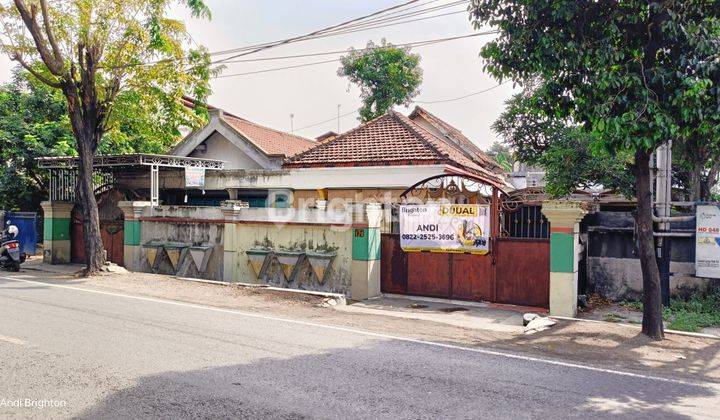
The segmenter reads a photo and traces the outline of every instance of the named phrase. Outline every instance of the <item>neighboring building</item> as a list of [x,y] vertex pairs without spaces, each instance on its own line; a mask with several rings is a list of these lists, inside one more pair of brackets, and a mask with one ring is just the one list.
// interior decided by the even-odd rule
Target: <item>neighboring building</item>
[[304,151],[316,145],[314,141],[295,135],[269,128],[225,112],[220,109],[214,108],[209,110],[210,121],[201,129],[190,134],[171,150],[170,154],[185,157],[194,157],[223,160],[226,169],[273,170],[280,169],[284,160],[288,157]]
[[449,173],[479,175],[504,189],[512,188],[505,182],[502,168],[457,129],[419,106],[407,117],[394,111],[341,134],[330,132],[322,135],[315,141],[262,126],[209,105],[210,121],[203,127],[190,134],[170,151],[175,156],[217,159],[225,162],[225,170],[208,172],[203,189],[185,188],[184,181],[175,174],[160,174],[163,188],[161,201],[167,204],[214,205],[229,199],[247,201],[253,207],[282,207],[315,204],[315,200],[332,200],[336,198],[357,202],[369,199],[398,201],[400,195],[405,189],[426,178]]
[[[209,122],[204,127],[191,133],[172,149],[170,154],[174,156],[190,157],[221,160],[225,162],[225,169],[222,176],[229,176],[238,171],[280,171],[282,164],[286,158],[315,146],[316,142],[302,137],[263,126],[213,107],[209,107]],[[166,201],[195,205],[218,205],[222,200],[237,199],[249,202],[254,207],[263,207],[270,204],[284,207],[289,199],[288,193],[276,195],[259,185],[258,188],[237,189],[217,188],[183,191],[179,188],[165,190]]]
[[329,131],[315,138],[317,142],[322,142],[328,140],[329,140],[338,136],[338,133],[337,133],[333,131]]
[[546,183],[545,178],[545,171],[540,167],[535,167],[519,162],[514,163],[513,171],[508,176],[508,182],[516,189],[520,189],[536,187],[545,187]]

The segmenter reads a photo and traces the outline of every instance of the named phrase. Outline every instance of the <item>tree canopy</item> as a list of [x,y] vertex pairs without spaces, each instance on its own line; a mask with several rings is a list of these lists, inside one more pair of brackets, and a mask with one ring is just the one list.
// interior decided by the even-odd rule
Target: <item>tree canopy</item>
[[409,105],[411,100],[419,93],[419,88],[422,82],[422,71],[419,66],[420,56],[416,54],[410,53],[410,49],[398,47],[383,40],[379,47],[370,41],[365,49],[358,50],[352,49],[341,60],[342,65],[338,72],[339,76],[348,77],[350,81],[360,87],[363,105],[360,109],[360,118],[363,122],[371,120],[384,114],[395,105]]
[[552,197],[561,197],[572,193],[579,188],[594,189],[598,188],[611,189],[630,197],[634,195],[633,179],[630,169],[633,159],[632,153],[624,149],[611,154],[604,148],[598,146],[597,141],[580,127],[568,120],[562,120],[546,114],[538,102],[543,99],[535,97],[533,89],[528,86],[524,91],[515,95],[505,103],[506,108],[492,126],[493,130],[500,135],[506,145],[514,151],[515,158],[519,161],[532,166],[541,167],[546,171],[546,193]]
[[643,332],[657,340],[663,337],[658,266],[655,257],[653,230],[653,208],[649,175],[650,157],[656,147],[672,139],[680,144],[695,137],[704,141],[718,134],[720,94],[720,5],[718,1],[562,0],[472,0],[469,8],[474,26],[492,25],[499,30],[498,36],[483,46],[480,54],[487,61],[486,70],[500,80],[509,79],[524,86],[539,80],[533,94],[537,100],[533,107],[556,121],[569,122],[584,134],[583,143],[611,153],[628,152],[633,155],[632,167],[638,207],[636,220],[644,294]]
[[[205,50],[187,48],[191,41],[183,22],[167,17],[168,8],[175,3],[186,4],[194,16],[209,17],[209,10],[202,0],[136,0],[132,1],[110,0],[14,0],[0,3],[0,19],[3,28],[1,49],[39,81],[62,92],[67,104],[67,113],[79,158],[76,200],[83,210],[86,224],[84,229],[88,274],[100,270],[104,262],[93,180],[93,157],[100,149],[104,136],[116,127],[125,126],[121,131],[128,138],[110,137],[111,141],[121,144],[131,143],[139,135],[164,133],[179,119],[202,118],[202,107],[187,109],[181,100],[183,95],[192,95],[203,104],[209,93],[210,59]],[[135,111],[154,116],[155,124],[150,126],[135,118]],[[153,138],[157,144],[165,143],[167,138]]]

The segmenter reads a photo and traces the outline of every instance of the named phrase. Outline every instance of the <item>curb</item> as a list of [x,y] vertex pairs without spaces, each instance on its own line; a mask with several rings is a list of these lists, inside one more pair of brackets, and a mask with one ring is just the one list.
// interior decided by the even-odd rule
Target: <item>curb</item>
[[344,294],[325,292],[297,289],[286,288],[270,286],[262,284],[234,282],[226,282],[210,280],[173,276],[171,277],[178,280],[194,282],[208,284],[224,286],[228,287],[232,286],[236,287],[262,289],[267,290],[293,293],[310,295],[336,299],[340,305],[346,305],[347,299]]
[[[607,324],[618,325],[635,329],[639,330],[642,328],[637,325],[626,323],[615,323],[598,320],[585,319],[569,317],[557,316],[550,316],[550,318],[558,320],[581,322],[598,323]],[[691,332],[668,329],[665,329],[664,332],[670,334],[693,337],[698,338],[707,338],[711,339],[720,340],[720,336],[710,334]]]

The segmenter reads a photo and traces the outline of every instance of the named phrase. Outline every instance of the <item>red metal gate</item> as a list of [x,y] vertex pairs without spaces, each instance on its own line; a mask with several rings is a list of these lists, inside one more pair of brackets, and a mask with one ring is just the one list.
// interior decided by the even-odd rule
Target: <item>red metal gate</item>
[[[484,202],[491,207],[490,238],[490,253],[483,255],[465,253],[405,252],[400,248],[400,234],[383,234],[381,238],[381,292],[391,293],[477,301],[484,301],[549,308],[550,257],[549,226],[538,205],[525,206],[528,194],[520,194],[501,200],[499,189],[493,186],[491,193],[479,189],[468,192],[467,183],[453,179],[446,183],[445,176],[438,176],[419,183],[406,191],[402,197],[424,184],[426,190],[419,197],[427,199],[450,198],[468,203],[479,203]],[[431,186],[427,181],[435,181]]]
[[[107,260],[116,264],[124,266],[124,221],[115,220],[113,221],[100,221],[101,238],[103,243],[103,247],[107,254]],[[71,262],[83,264],[87,261],[86,257],[84,235],[84,221],[82,216],[79,212],[73,211],[71,230]]]
[[549,308],[549,239],[499,238],[495,243],[495,247],[488,255],[424,252],[403,252],[400,247],[400,238],[398,234],[383,234],[381,244],[382,249],[381,262],[381,289],[383,293],[390,293],[478,301],[483,301]]

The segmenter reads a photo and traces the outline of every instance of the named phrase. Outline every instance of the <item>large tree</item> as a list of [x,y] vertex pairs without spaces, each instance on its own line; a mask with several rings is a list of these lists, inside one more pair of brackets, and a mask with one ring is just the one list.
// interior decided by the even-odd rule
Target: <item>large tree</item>
[[471,17],[476,27],[491,25],[499,30],[498,36],[482,48],[481,54],[487,61],[486,69],[499,80],[509,78],[521,84],[540,78],[543,87],[537,93],[555,117],[572,120],[600,146],[612,153],[629,150],[633,155],[633,170],[637,209],[636,219],[644,293],[643,333],[655,339],[664,337],[658,265],[655,258],[650,166],[651,155],[657,146],[670,140],[683,141],[691,137],[707,135],[712,124],[698,124],[718,113],[720,74],[719,46],[720,6],[717,1],[707,0],[641,1],[637,0],[471,0]]
[[360,88],[363,105],[360,109],[360,118],[363,122],[371,120],[384,114],[395,105],[409,105],[411,100],[419,93],[419,88],[422,81],[422,71],[419,66],[420,56],[410,52],[409,48],[397,47],[383,40],[379,46],[370,41],[365,49],[357,50],[351,49],[346,56],[341,57],[341,68],[337,71],[340,76],[348,77],[351,82],[357,84]]
[[[15,0],[0,3],[0,16],[3,26],[2,50],[41,82],[62,92],[67,104],[67,111],[79,159],[76,200],[82,207],[86,222],[84,231],[87,260],[87,274],[99,271],[104,263],[99,226],[98,210],[93,187],[93,161],[104,135],[115,125],[125,123],[123,119],[132,115],[115,113],[116,101],[123,99],[128,92],[138,95],[137,106],[155,107],[159,114],[168,115],[187,112],[179,100],[183,94],[192,94],[202,101],[208,95],[209,57],[202,50],[188,51],[188,35],[183,23],[167,17],[168,8],[179,0]],[[202,0],[184,0],[195,16],[209,17],[209,11]]]
[[[43,200],[47,199],[48,181],[47,171],[38,169],[36,158],[44,156],[67,156],[76,155],[75,142],[68,115],[66,102],[62,92],[44,84],[24,70],[16,68],[11,82],[0,86],[0,159],[4,164],[0,169],[0,209],[15,211],[35,211]],[[99,152],[105,154],[132,153],[166,153],[181,137],[180,128],[192,129],[198,127],[202,121],[196,114],[184,112],[173,114],[164,113],[147,101],[141,101],[142,95],[132,91],[121,92],[115,103],[114,119],[118,123],[113,123],[103,137],[98,148]]]
[[49,87],[26,77],[26,73],[16,71],[12,82],[0,86],[0,159],[3,163],[0,173],[0,208],[11,211],[30,211],[38,208],[46,187],[46,177],[43,171],[38,170],[35,159],[42,156],[60,156],[74,153],[74,141],[68,118],[64,99],[60,93]]

